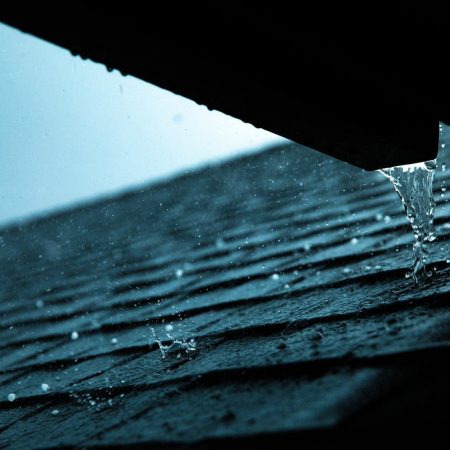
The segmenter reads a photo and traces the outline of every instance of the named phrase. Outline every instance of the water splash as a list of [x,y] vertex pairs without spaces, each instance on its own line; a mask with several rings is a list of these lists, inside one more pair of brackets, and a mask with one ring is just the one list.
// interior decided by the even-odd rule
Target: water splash
[[415,241],[413,249],[414,257],[414,263],[411,272],[405,276],[411,277],[417,282],[422,279],[431,275],[426,268],[428,253],[427,244],[435,240],[436,236],[434,232],[433,220],[435,205],[432,186],[436,167],[436,160],[426,162],[389,168],[380,170],[380,172],[390,180],[401,199],[406,211],[407,218],[411,225],[415,236]]
[[167,355],[171,353],[176,353],[178,358],[180,358],[182,353],[180,352],[187,354],[196,350],[196,343],[194,338],[185,338],[179,339],[175,338],[170,334],[174,327],[171,325],[167,325],[165,328],[167,337],[169,341],[167,345],[162,342],[158,337],[154,329],[150,327],[154,340],[157,344],[160,350],[162,355],[162,359],[166,358]]

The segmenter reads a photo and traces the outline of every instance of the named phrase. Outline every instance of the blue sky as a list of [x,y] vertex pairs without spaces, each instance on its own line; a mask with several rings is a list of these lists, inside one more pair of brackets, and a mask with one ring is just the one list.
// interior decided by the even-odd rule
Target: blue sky
[[67,51],[0,24],[0,224],[136,185],[206,163],[281,141],[280,137],[215,111],[211,112],[195,103],[132,77],[123,77],[116,71],[108,72],[104,66],[76,58]]

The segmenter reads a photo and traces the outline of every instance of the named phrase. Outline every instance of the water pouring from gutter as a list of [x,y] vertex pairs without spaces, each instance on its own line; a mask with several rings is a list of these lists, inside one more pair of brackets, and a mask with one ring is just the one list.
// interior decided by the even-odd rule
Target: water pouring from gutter
[[405,209],[408,221],[410,222],[415,238],[415,242],[413,247],[414,261],[411,271],[405,275],[412,278],[417,282],[431,276],[431,272],[427,270],[428,244],[436,239],[433,222],[435,205],[433,194],[433,181],[436,169],[436,160],[433,160],[415,164],[393,167],[379,170],[383,175],[387,177],[400,197]]

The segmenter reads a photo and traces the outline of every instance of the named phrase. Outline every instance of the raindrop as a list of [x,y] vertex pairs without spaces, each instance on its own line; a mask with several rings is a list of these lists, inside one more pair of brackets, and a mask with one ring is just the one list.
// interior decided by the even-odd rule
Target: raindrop
[[16,397],[16,394],[12,393],[9,393],[7,397],[8,401],[12,402],[15,401]]
[[39,298],[36,302],[36,308],[38,309],[42,309],[44,306],[44,301],[40,299]]
[[73,331],[71,334],[71,339],[73,340],[77,340],[79,337],[79,333],[77,331]]
[[50,388],[48,384],[44,383],[42,383],[41,386],[41,390],[44,392],[48,392]]

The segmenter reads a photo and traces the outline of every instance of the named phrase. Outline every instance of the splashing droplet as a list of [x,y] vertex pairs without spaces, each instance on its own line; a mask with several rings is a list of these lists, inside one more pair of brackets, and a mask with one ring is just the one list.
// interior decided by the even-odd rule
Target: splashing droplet
[[158,346],[162,356],[163,360],[168,354],[176,352],[178,355],[179,350],[183,350],[185,354],[196,351],[197,347],[196,342],[194,338],[187,338],[183,337],[182,339],[173,338],[170,334],[166,332],[167,337],[171,340],[165,345],[158,337],[154,329],[150,327],[150,330],[153,336],[154,340]]

